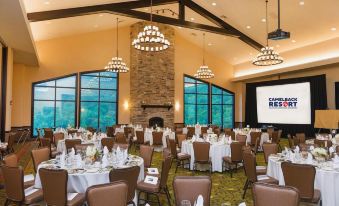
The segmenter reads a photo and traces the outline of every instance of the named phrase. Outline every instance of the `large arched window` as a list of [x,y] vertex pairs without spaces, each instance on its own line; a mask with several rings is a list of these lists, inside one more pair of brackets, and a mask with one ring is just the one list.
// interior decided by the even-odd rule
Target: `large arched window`
[[111,126],[117,123],[117,117],[118,113],[117,109],[118,95],[118,76],[116,73],[108,72],[93,72],[89,73],[81,73],[80,86],[80,127],[93,127],[102,131],[106,131],[106,126]]
[[211,89],[212,90],[211,94],[212,98],[211,105],[211,111],[212,123],[213,125],[217,125],[224,128],[233,128],[234,126],[234,93],[231,92],[218,86],[212,84]]
[[76,126],[76,109],[77,105],[76,101],[77,75],[71,75],[64,77],[33,83],[32,110],[32,119],[33,135],[36,136],[38,128],[48,128],[59,127]]

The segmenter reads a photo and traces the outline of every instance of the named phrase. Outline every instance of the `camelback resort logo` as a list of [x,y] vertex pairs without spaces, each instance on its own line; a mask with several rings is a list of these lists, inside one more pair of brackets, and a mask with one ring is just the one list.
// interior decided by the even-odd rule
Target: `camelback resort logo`
[[272,109],[297,109],[298,99],[299,98],[269,98],[269,108]]

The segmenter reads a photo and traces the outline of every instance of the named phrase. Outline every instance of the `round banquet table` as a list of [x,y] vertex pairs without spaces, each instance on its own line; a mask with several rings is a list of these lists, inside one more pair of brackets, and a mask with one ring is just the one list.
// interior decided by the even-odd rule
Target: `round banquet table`
[[[209,155],[211,159],[212,163],[212,171],[222,172],[223,159],[221,159],[225,156],[231,156],[231,152],[230,145],[222,142],[218,142],[211,144]],[[190,168],[193,169],[194,159],[195,161],[194,155],[193,142],[190,140],[186,140],[182,142],[182,145],[181,152],[184,153],[190,154],[191,156]]]
[[[339,170],[333,168],[332,162],[326,163],[324,164],[328,164],[322,167],[316,167],[316,173],[315,177],[314,188],[320,190],[321,194],[322,205],[331,206],[339,206],[339,197],[336,193],[339,189]],[[278,180],[280,185],[285,185],[284,179],[281,167],[281,162],[279,158],[270,156],[267,169],[267,175],[272,177]]]
[[[68,178],[67,189],[68,193],[85,193],[88,187],[101,184],[109,183],[109,175],[110,169],[104,169],[100,170],[100,168],[97,172],[93,171],[87,172],[85,169],[85,172],[81,173],[76,173],[68,174]],[[138,179],[138,182],[143,180],[144,178],[144,162],[142,158],[137,156],[130,156],[132,155],[128,156],[133,159],[135,163],[129,166],[133,166],[136,165],[140,167],[140,171]],[[50,160],[40,164],[38,168],[49,167],[53,166],[56,168],[57,164],[55,160]],[[42,188],[41,182],[40,180],[39,173],[36,174],[35,183],[35,187],[38,188]],[[136,202],[136,197],[135,195],[134,202]],[[126,167],[130,167],[128,166],[123,166]],[[68,172],[70,172],[69,169]]]

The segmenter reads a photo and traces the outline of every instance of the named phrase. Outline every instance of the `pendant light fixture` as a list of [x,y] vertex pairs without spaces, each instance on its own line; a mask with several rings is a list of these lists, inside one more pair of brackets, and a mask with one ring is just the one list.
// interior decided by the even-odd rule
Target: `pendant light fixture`
[[283,59],[278,53],[274,51],[273,47],[269,47],[268,40],[268,0],[266,0],[266,47],[262,48],[259,54],[253,59],[252,63],[257,66],[268,66],[275,65],[283,63]]
[[151,1],[150,23],[151,21],[150,25],[146,25],[143,30],[143,31],[138,34],[137,38],[133,40],[132,45],[135,49],[143,51],[149,51],[153,52],[162,51],[168,49],[170,45],[170,42],[165,38],[164,34],[162,34],[157,26],[152,25],[153,21],[152,16],[153,11],[152,6],[152,0]]
[[121,73],[125,73],[129,72],[129,68],[127,67],[126,62],[125,64],[120,56],[119,58],[119,51],[118,47],[119,43],[119,18],[117,18],[116,27],[117,27],[116,30],[116,57],[113,57],[112,59],[105,68],[106,71],[110,72]]
[[214,78],[214,75],[211,69],[209,69],[209,68],[205,63],[205,33],[203,33],[203,65],[201,66],[200,67],[197,71],[197,73],[193,76],[200,79],[209,79]]

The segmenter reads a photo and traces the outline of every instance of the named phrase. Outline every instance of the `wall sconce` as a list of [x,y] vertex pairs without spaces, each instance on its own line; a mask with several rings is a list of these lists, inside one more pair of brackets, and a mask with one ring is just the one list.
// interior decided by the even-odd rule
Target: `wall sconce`
[[178,111],[180,110],[180,105],[179,101],[176,101],[175,104],[175,110]]
[[129,104],[128,100],[125,100],[125,101],[123,105],[125,110],[128,110],[129,108]]

